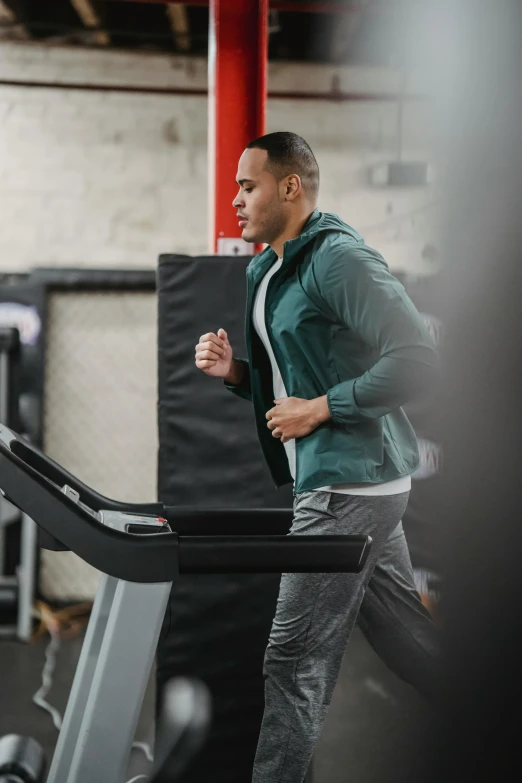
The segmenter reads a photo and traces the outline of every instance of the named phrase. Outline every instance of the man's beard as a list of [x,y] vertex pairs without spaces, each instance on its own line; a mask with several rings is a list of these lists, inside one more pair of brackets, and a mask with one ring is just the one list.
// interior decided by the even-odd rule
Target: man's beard
[[244,240],[249,243],[262,244],[270,244],[282,234],[286,225],[286,221],[281,213],[276,214],[271,216],[263,222],[259,229],[253,234],[249,234],[248,237],[243,236]]

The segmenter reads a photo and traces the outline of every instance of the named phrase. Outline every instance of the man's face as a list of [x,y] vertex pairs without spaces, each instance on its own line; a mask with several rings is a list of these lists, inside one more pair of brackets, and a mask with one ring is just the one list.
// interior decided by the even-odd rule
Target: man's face
[[239,191],[232,204],[237,210],[239,224],[242,229],[242,238],[248,242],[269,244],[283,234],[288,220],[288,210],[284,195],[284,184],[278,182],[273,174],[265,168],[268,154],[265,150],[255,149],[246,149],[242,155],[238,165],[237,182],[239,186]]

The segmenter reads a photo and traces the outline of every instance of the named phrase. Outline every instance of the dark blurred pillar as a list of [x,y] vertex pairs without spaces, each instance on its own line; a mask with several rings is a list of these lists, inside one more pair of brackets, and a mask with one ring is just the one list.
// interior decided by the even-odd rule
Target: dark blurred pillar
[[443,177],[443,250],[445,265],[440,296],[446,331],[444,369],[448,403],[442,431],[445,459],[443,486],[437,505],[445,565],[445,595],[442,609],[445,620],[446,681],[442,694],[442,726],[426,742],[425,778],[440,781],[514,780],[520,777],[518,720],[521,704],[522,616],[522,348],[522,4],[517,0],[440,2],[427,33],[426,53],[436,51],[431,64],[439,92],[439,115],[443,138],[441,162]]

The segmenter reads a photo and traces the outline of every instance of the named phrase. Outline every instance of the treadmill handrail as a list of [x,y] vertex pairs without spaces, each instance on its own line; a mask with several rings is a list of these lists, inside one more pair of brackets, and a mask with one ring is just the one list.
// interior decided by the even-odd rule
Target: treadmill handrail
[[194,536],[205,535],[285,535],[289,533],[293,520],[293,510],[289,508],[245,508],[217,507],[211,506],[205,507],[165,506],[163,514],[170,527],[180,535]]
[[95,511],[104,510],[119,511],[123,513],[148,514],[161,516],[163,511],[163,505],[157,502],[143,503],[132,503],[120,501],[106,497],[87,485],[33,445],[11,430],[9,431],[15,436],[10,445],[11,451],[26,463],[58,486],[68,485],[79,493],[85,503]]
[[[87,562],[102,572],[126,581],[150,583],[172,582],[180,571],[190,573],[258,573],[290,571],[358,571],[366,558],[371,540],[364,536],[206,536],[180,537],[166,526],[164,532],[141,534],[115,529],[102,523],[97,514],[77,503],[73,497],[10,450],[12,442],[3,437],[0,441],[0,486],[7,498],[50,534]],[[129,516],[130,525],[136,521]]]
[[371,543],[371,538],[363,535],[262,535],[202,536],[179,536],[180,560],[180,571],[184,573],[258,573],[260,562],[265,563],[263,573],[282,573],[287,572],[312,573],[359,573],[365,564]]
[[10,451],[0,441],[0,486],[10,501],[30,517],[39,525],[81,558],[99,570],[112,576],[129,581],[153,583],[173,581],[178,573],[178,537],[176,533],[170,532],[142,535],[119,531],[104,525],[65,494],[55,485]]

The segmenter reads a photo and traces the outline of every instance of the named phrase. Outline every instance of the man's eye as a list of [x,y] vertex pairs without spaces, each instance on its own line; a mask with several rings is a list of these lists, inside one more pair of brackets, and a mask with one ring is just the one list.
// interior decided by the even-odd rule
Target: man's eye
[[251,187],[249,187],[244,189],[245,192],[248,193],[252,192],[253,188]]

